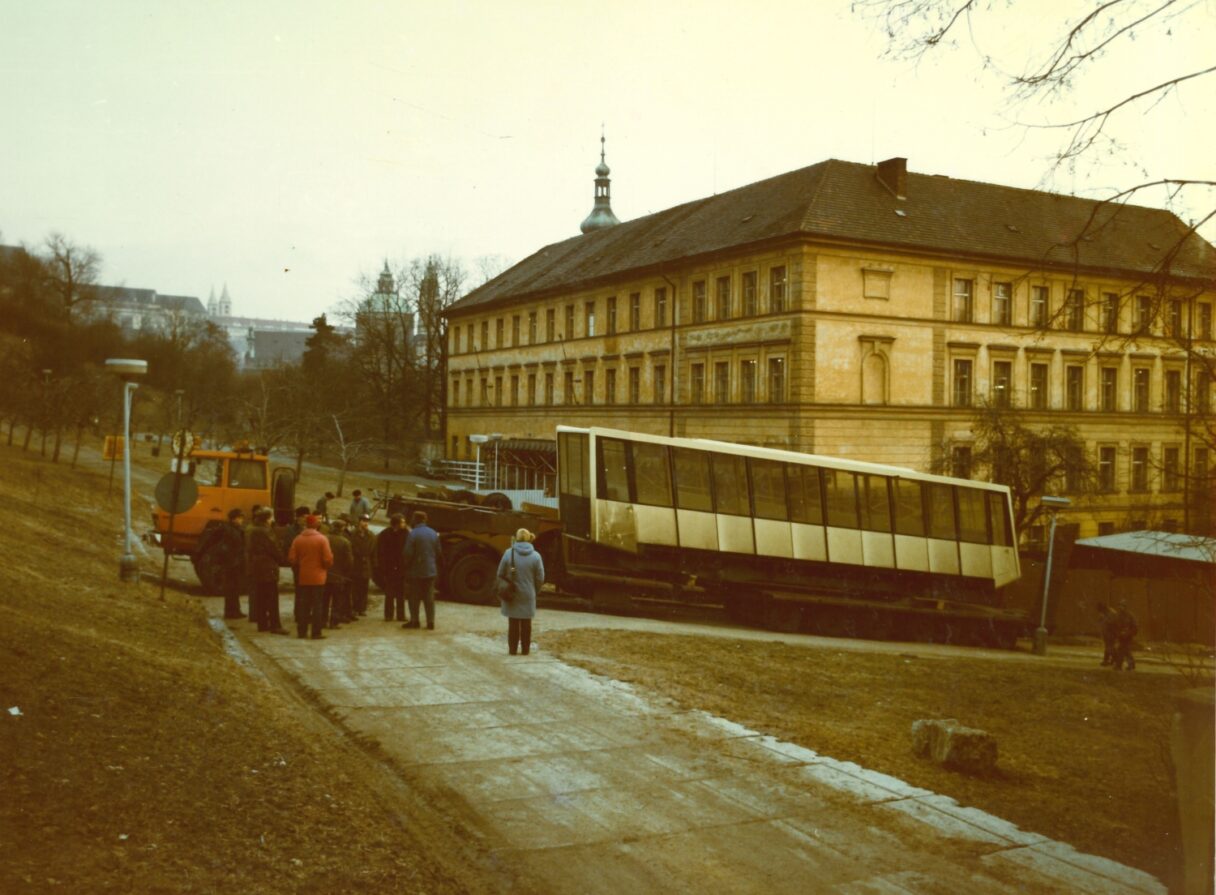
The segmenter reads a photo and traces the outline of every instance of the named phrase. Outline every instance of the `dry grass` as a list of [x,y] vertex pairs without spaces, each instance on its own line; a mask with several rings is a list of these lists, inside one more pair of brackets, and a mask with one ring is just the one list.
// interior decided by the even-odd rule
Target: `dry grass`
[[[916,657],[914,645],[905,654],[870,654],[782,644],[615,631],[585,630],[545,633],[542,647],[588,669],[668,695],[690,708],[699,708],[834,757],[851,760],[1007,819],[1023,827],[1168,879],[1178,842],[1178,824],[1166,747],[1174,692],[1194,684],[1177,675],[1118,674],[1098,667],[1084,671],[989,660]],[[978,780],[942,769],[912,756],[910,727],[919,718],[953,718],[996,735],[1000,748],[999,776]]]
[[117,583],[118,500],[105,501],[106,472],[55,466],[11,448],[0,448],[0,497],[5,507],[5,560],[0,566],[0,848],[0,892],[452,892],[466,890],[420,848],[408,818],[378,792],[353,749],[273,685],[240,669],[225,656],[196,599],[170,592],[162,604],[153,585],[124,586]]

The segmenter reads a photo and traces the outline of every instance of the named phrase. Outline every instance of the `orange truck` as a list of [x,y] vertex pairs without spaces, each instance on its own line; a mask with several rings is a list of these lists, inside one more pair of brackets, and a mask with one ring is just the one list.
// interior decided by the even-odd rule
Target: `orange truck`
[[170,514],[158,506],[153,513],[153,540],[169,554],[189,556],[205,593],[217,593],[219,586],[218,571],[213,557],[207,555],[204,534],[208,529],[225,523],[231,510],[239,507],[250,520],[254,506],[269,506],[274,510],[276,527],[291,524],[295,487],[294,472],[288,468],[271,469],[269,456],[238,445],[237,449],[225,451],[193,449],[183,462],[183,472],[194,480],[199,495],[194,505],[174,515],[170,533]]

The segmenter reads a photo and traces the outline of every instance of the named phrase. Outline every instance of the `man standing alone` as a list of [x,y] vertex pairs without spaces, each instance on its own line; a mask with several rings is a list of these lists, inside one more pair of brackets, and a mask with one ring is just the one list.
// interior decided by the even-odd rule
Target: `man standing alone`
[[434,629],[434,585],[442,558],[442,552],[438,535],[427,523],[427,515],[423,510],[414,511],[411,521],[411,529],[406,539],[403,554],[405,574],[407,584],[410,620],[402,626],[408,628],[419,628],[419,613],[420,603],[426,607],[427,629]]
[[292,541],[288,556],[289,563],[296,569],[298,584],[295,606],[295,615],[298,637],[302,639],[308,636],[308,629],[311,624],[311,639],[323,639],[322,629],[325,622],[323,614],[324,602],[323,598],[328,569],[333,565],[333,554],[327,538],[319,531],[320,519],[315,514],[306,518],[306,529]]
[[408,531],[404,517],[396,512],[390,518],[390,527],[382,531],[377,538],[376,546],[377,568],[379,582],[385,594],[384,607],[384,621],[405,621],[403,552]]

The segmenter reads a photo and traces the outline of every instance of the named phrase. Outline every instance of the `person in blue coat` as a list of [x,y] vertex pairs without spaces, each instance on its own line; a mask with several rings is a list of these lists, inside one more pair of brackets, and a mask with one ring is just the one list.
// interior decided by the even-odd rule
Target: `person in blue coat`
[[442,559],[442,552],[438,533],[427,524],[428,518],[424,510],[414,511],[411,521],[412,527],[403,545],[403,568],[406,584],[410,618],[402,627],[407,628],[419,628],[419,613],[420,603],[425,606],[427,629],[433,630],[435,626],[434,611],[434,585]]
[[499,587],[502,615],[508,618],[508,639],[509,653],[514,656],[518,651],[527,656],[530,652],[532,620],[536,612],[536,597],[545,580],[544,564],[541,555],[533,546],[535,535],[523,527],[516,532],[514,542],[504,553],[497,572],[498,580],[512,583],[508,593]]

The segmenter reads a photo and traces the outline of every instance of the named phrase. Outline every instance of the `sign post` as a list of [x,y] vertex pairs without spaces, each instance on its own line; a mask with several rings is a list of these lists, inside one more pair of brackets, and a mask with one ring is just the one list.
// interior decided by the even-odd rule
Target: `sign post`
[[169,513],[167,530],[162,539],[163,561],[159,597],[163,602],[167,575],[167,570],[176,515],[194,505],[198,498],[197,486],[192,478],[183,471],[184,461],[193,446],[193,436],[185,429],[176,432],[172,439],[173,470],[159,481],[156,490],[157,503]]

